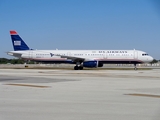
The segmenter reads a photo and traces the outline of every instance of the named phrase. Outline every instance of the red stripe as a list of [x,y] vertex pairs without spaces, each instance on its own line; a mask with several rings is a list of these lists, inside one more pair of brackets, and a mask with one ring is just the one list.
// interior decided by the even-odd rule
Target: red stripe
[[15,31],[10,31],[10,34],[13,35],[17,34],[17,32]]
[[[26,59],[34,60],[38,60],[51,61],[66,61],[68,59],[62,58],[53,58],[55,59],[51,58],[28,58]],[[25,59],[24,57],[23,59]]]

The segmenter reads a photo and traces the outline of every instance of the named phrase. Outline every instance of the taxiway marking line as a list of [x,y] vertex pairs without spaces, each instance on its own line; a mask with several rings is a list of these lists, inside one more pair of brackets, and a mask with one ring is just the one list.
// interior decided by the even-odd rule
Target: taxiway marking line
[[6,85],[19,86],[32,87],[45,88],[51,87],[49,86],[45,86],[37,85],[25,84],[4,84]]
[[138,96],[145,97],[149,97],[160,98],[160,95],[147,94],[140,94],[135,93],[131,94],[125,94],[125,95]]

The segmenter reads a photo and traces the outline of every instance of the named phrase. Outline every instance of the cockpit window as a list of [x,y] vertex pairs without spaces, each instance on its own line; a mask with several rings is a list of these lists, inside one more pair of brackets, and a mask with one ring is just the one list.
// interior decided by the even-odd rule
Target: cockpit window
[[149,55],[145,53],[143,54],[141,55],[143,56],[147,56]]

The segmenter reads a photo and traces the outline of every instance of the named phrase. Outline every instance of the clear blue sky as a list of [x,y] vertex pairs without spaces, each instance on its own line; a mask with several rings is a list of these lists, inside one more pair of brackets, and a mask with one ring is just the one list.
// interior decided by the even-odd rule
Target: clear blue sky
[[9,58],[9,56],[4,52],[8,51],[13,50],[9,33],[9,30],[16,30],[31,48],[38,49],[102,49],[136,49],[145,51],[155,58],[160,60],[160,2],[157,0],[0,0],[0,41],[0,57],[4,57]]

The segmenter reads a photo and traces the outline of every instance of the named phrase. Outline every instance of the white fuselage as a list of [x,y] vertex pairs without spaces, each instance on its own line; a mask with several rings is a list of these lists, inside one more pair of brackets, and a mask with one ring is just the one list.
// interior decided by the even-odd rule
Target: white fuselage
[[[82,63],[83,62],[86,61],[90,61],[95,60],[105,64],[106,63],[129,64],[150,62],[154,59],[145,52],[137,50],[26,50],[22,51],[11,51],[7,53],[10,55],[24,59],[36,61],[42,62],[59,63],[75,63],[76,59],[83,59]],[[75,57],[75,62],[74,60]]]

